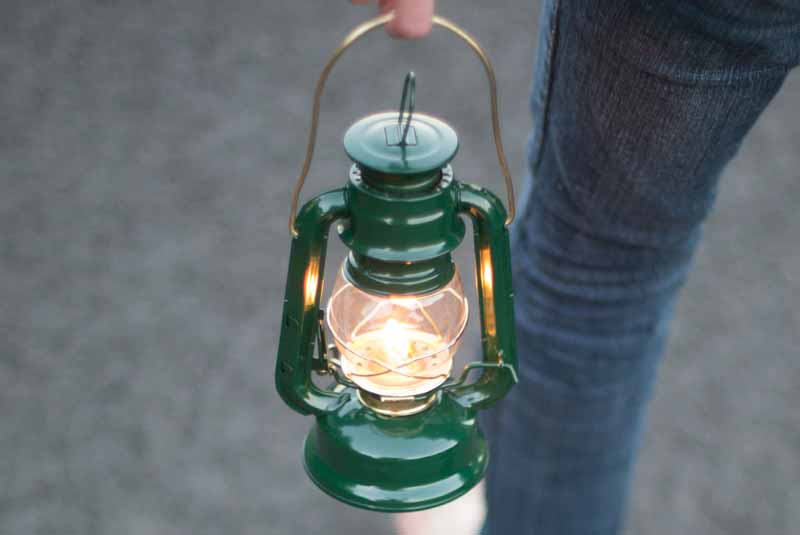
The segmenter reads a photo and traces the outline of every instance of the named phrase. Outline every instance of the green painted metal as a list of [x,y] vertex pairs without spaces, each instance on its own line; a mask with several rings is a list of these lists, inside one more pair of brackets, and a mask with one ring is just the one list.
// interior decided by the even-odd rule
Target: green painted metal
[[348,401],[336,410],[319,417],[305,441],[305,468],[311,479],[325,492],[342,501],[361,508],[387,512],[405,512],[435,507],[461,496],[481,480],[488,458],[486,443],[477,425],[474,412],[466,409],[446,396],[442,396],[432,408],[416,415],[394,418],[381,417],[360,404],[353,389],[345,389]]
[[351,169],[349,182],[346,189],[350,218],[336,226],[340,237],[351,251],[385,262],[398,262],[405,263],[431,259],[450,252],[460,244],[465,232],[465,225],[458,216],[458,192],[453,186],[453,173],[450,167],[442,169],[438,183],[411,196],[399,197],[381,186],[371,186],[364,183],[359,165],[354,165]]
[[368,169],[358,167],[362,174],[362,178],[365,184],[383,192],[390,194],[395,197],[408,197],[423,192],[432,190],[441,180],[441,168],[436,171],[411,175],[406,175],[383,173]]
[[277,389],[283,400],[293,409],[303,414],[322,414],[334,410],[346,401],[346,396],[319,388],[311,381],[311,372],[314,365],[313,348],[320,327],[319,309],[324,271],[326,246],[329,228],[336,219],[347,217],[348,211],[344,189],[337,189],[323,194],[308,202],[299,212],[296,221],[297,235],[292,241],[275,377]]
[[454,268],[449,253],[459,245],[465,233],[464,223],[458,215],[458,194],[454,185],[452,167],[440,169],[438,182],[412,194],[396,195],[390,185],[376,180],[372,185],[363,181],[361,169],[356,163],[351,169],[347,195],[350,217],[336,226],[342,240],[351,251],[345,269],[346,276],[361,288],[376,294],[403,294],[426,293],[439,288],[451,280]]
[[353,284],[374,294],[383,295],[420,295],[432,292],[444,286],[451,281],[455,271],[455,265],[450,254],[446,254],[427,260],[422,260],[409,263],[397,262],[386,262],[358,254],[350,251],[344,266],[344,274]]
[[475,383],[464,385],[458,384],[446,389],[446,393],[463,406],[473,410],[483,409],[499,401],[517,381],[517,359],[509,235],[505,224],[506,212],[500,199],[486,189],[473,185],[457,183],[459,195],[459,211],[469,215],[473,222],[477,288],[481,323],[483,362],[498,365],[485,368]]
[[352,160],[358,162],[363,168],[391,175],[410,177],[417,175],[428,175],[443,167],[452,160],[458,149],[458,138],[454,130],[445,122],[425,114],[414,114],[409,123],[409,130],[406,144],[400,143],[406,123],[401,121],[398,112],[392,111],[370,115],[354,123],[347,131],[344,137],[345,150]]

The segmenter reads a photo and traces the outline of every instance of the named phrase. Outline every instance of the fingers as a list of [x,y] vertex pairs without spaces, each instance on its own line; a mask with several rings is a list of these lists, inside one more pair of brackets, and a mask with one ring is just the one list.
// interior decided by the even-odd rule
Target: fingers
[[[379,0],[378,3],[381,14],[394,10],[396,16],[387,24],[387,30],[393,37],[413,39],[426,37],[431,31],[435,0]],[[352,3],[361,5],[369,4],[372,0],[351,0]]]
[[434,0],[396,0],[392,1],[381,1],[381,8],[389,7],[393,4],[395,15],[386,27],[389,32],[394,37],[415,39],[425,37],[430,33],[432,26],[432,19],[434,12]]

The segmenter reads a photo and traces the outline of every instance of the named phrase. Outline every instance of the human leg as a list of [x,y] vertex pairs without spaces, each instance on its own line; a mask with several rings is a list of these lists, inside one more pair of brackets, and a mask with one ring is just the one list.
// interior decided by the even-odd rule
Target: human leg
[[742,139],[779,88],[789,68],[797,63],[800,44],[800,13],[785,5],[756,6],[741,2],[603,2],[596,0],[552,0],[544,3],[542,36],[533,97],[535,125],[530,152],[531,176],[512,238],[521,381],[507,399],[482,419],[492,446],[487,486],[489,507],[488,530],[491,535],[519,532],[541,535],[609,534],[618,533],[642,418],[665,341],[670,313],[688,269],[702,223],[711,208],[721,170],[734,155]]

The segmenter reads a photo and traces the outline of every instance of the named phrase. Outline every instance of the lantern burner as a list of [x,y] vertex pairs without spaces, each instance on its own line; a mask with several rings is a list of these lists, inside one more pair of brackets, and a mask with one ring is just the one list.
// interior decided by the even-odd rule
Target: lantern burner
[[399,397],[385,396],[374,394],[359,388],[357,394],[359,401],[375,413],[385,416],[393,417],[408,416],[420,413],[433,406],[439,397],[438,391],[434,391],[426,395],[420,396]]

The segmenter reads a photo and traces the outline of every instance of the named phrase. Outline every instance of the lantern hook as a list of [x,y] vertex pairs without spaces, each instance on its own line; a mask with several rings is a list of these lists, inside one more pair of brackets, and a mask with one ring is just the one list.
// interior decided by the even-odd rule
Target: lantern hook
[[[411,71],[406,74],[401,99],[398,118],[398,128],[402,129],[402,133],[398,144],[402,147],[407,146],[407,136],[410,128],[415,107],[416,79],[414,71]],[[402,126],[404,115],[406,115],[406,120],[405,127]]]

